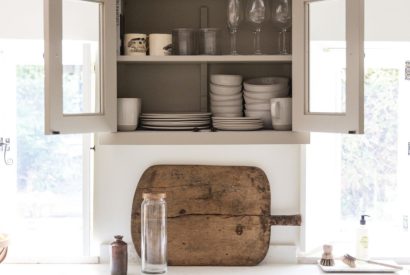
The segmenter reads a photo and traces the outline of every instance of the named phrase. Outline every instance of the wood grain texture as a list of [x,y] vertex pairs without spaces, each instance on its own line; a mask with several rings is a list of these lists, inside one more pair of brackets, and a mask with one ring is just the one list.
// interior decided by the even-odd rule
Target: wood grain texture
[[300,225],[300,216],[270,216],[270,189],[268,180],[264,172],[260,169],[255,167],[221,166],[169,165],[159,165],[148,168],[143,174],[138,184],[134,197],[131,221],[131,230],[133,242],[140,256],[140,237],[141,233],[140,210],[143,192],[167,192],[167,203],[168,265],[174,265],[256,265],[265,258],[269,246],[271,225]]

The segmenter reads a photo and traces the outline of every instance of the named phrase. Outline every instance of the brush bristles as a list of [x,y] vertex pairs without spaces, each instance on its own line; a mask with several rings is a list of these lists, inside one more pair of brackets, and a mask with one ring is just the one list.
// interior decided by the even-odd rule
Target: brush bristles
[[356,266],[355,260],[356,260],[355,258],[350,256],[351,255],[344,255],[343,260],[342,258],[343,263],[344,263],[350,267],[353,268],[357,267]]
[[334,259],[324,259],[322,258],[320,262],[321,265],[324,266],[334,266],[335,264]]

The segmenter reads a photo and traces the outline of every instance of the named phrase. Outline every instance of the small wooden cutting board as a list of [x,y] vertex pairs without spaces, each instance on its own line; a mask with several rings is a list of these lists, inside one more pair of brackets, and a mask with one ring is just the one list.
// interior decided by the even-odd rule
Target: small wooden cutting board
[[256,265],[263,260],[267,253],[269,246],[271,225],[300,225],[301,221],[300,215],[286,216],[270,216],[271,197],[269,182],[264,172],[260,168],[241,166],[210,166],[188,165],[159,165],[148,168],[143,174],[138,184],[134,197],[132,209],[131,226],[132,240],[140,256],[141,233],[140,210],[143,192],[166,192],[167,209],[168,265],[218,265],[230,266],[234,265],[245,266]]

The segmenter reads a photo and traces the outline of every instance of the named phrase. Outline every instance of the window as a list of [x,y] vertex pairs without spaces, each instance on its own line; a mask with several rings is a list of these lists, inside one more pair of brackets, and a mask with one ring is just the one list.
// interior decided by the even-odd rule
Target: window
[[[42,39],[43,33],[42,0],[22,0],[10,1],[0,0],[0,138],[10,138],[10,150],[6,152],[6,159],[14,160],[12,165],[6,165],[2,157],[0,161],[0,232],[9,234],[11,241],[7,262],[51,262],[77,261],[81,258],[82,262],[92,260],[83,256],[89,256],[90,238],[90,153],[91,135],[70,135],[44,136],[44,43]],[[64,62],[64,83],[65,91],[70,98],[64,103],[68,111],[75,111],[80,108],[90,108],[91,101],[83,94],[85,71],[82,60],[77,58]],[[84,41],[69,41],[73,54],[79,56],[83,55]]]
[[[400,257],[410,258],[410,235],[408,223],[410,212],[408,197],[410,193],[410,157],[408,153],[410,138],[410,108],[408,108],[410,84],[405,78],[405,63],[410,57],[408,51],[410,43],[402,42],[367,42],[366,47],[365,94],[365,135],[312,134],[311,145],[306,146],[306,252],[321,252],[320,246],[325,243],[333,243],[340,255],[348,252],[355,255],[355,230],[359,224],[361,214],[370,214],[370,257]],[[345,84],[341,78],[337,83],[341,87]],[[340,67],[337,71],[341,71],[344,67]],[[336,49],[333,54],[338,54]],[[328,52],[333,50],[326,48]]]

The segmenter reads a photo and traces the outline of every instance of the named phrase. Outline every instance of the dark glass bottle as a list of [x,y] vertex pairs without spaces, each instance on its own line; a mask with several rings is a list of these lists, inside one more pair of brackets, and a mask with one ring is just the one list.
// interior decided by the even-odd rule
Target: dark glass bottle
[[126,275],[127,273],[128,259],[127,247],[127,243],[126,243],[122,240],[123,236],[119,235],[116,235],[115,237],[114,235],[115,241],[111,243],[111,248],[110,253],[111,259],[110,263],[111,267],[111,274],[114,275]]

